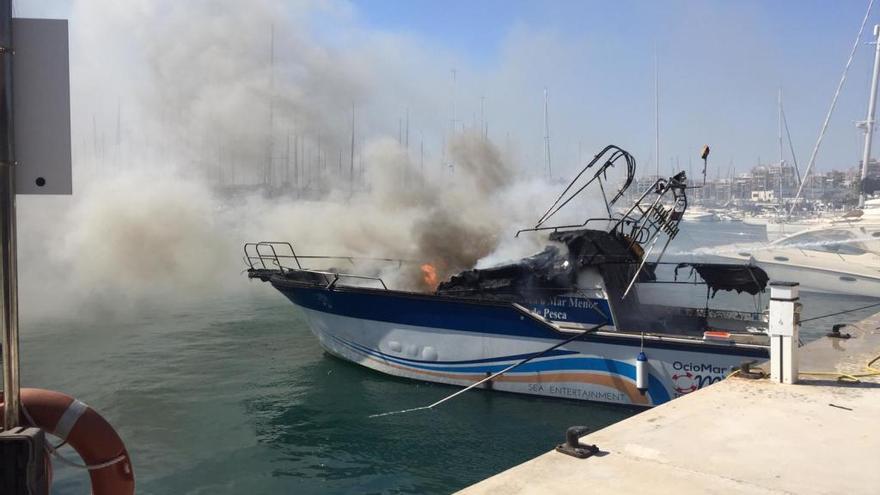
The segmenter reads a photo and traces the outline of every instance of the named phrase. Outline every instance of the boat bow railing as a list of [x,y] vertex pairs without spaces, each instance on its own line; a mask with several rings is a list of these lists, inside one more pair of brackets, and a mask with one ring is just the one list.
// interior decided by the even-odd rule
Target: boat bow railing
[[327,288],[333,289],[343,279],[366,280],[377,282],[383,289],[387,290],[388,286],[381,277],[335,271],[320,270],[304,267],[303,263],[307,260],[345,260],[354,267],[357,261],[368,262],[396,263],[399,267],[406,263],[414,263],[413,261],[399,259],[345,256],[311,255],[298,255],[290,242],[284,241],[261,241],[244,243],[244,259],[251,277],[267,280],[269,275],[273,273],[287,274],[293,271],[304,272],[321,276],[325,282]]
[[[270,262],[270,266],[274,265],[279,271],[284,272],[286,268],[281,264],[281,259],[294,259],[298,269],[303,269],[291,243],[282,241],[262,241],[245,243],[244,248],[245,260],[250,269],[257,269],[255,262],[259,263],[262,269],[275,269],[265,265],[268,260]],[[290,254],[283,254],[279,255],[276,246],[281,247],[287,247]],[[272,254],[263,254],[266,249],[270,250]],[[253,249],[254,255],[249,251],[249,247]]]

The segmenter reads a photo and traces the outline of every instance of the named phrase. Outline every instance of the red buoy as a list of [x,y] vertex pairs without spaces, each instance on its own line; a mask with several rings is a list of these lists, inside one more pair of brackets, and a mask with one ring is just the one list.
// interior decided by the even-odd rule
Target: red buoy
[[135,492],[134,474],[129,455],[122,440],[110,424],[99,414],[87,405],[74,398],[59,392],[30,388],[21,388],[21,402],[24,414],[23,420],[35,422],[34,426],[60,438],[73,447],[88,467],[93,495],[129,495]]

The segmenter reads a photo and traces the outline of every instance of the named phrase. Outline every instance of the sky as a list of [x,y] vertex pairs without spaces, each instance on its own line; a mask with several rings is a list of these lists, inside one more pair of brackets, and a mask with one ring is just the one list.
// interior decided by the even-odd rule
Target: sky
[[[778,160],[776,92],[782,88],[786,114],[799,161],[806,163],[867,6],[863,1],[763,1],[721,2],[699,1],[547,2],[505,1],[395,2],[366,0],[353,3],[365,23],[377,29],[407,32],[461,55],[463,66],[491,66],[504,56],[505,42],[512,32],[523,29],[552,36],[562,45],[571,43],[573,52],[580,55],[569,60],[587,80],[599,83],[599,91],[574,95],[553,91],[554,73],[545,75],[554,96],[551,113],[559,103],[573,103],[585,121],[612,120],[621,135],[637,132],[636,145],[645,161],[654,129],[652,107],[654,56],[660,61],[661,154],[665,161],[693,157],[703,141],[713,145],[718,154],[740,163]],[[861,136],[851,123],[865,118],[872,55],[870,46],[864,45],[858,51],[818,161],[820,168],[851,166],[861,157]],[[867,43],[871,27],[880,17],[875,8],[863,38]],[[611,101],[620,106],[621,115],[612,107],[599,104]],[[558,67],[559,73],[572,68]]]
[[[488,0],[328,1],[278,2],[282,9],[298,12],[298,23],[274,30],[297,29],[308,33],[310,47],[328,51],[352,66],[345,76],[363,90],[367,117],[360,123],[365,134],[397,136],[401,120],[409,113],[414,131],[434,158],[440,154],[453,119],[458,127],[478,127],[481,113],[490,138],[499,146],[516,150],[523,168],[536,173],[544,168],[543,131],[544,88],[548,90],[552,161],[560,175],[566,173],[606,144],[615,143],[633,152],[643,172],[655,170],[655,66],[660,68],[660,167],[664,174],[674,166],[686,170],[691,159],[696,171],[699,151],[704,144],[712,146],[710,173],[742,172],[758,163],[778,162],[777,95],[780,88],[797,161],[803,169],[810,155],[867,6],[867,1],[556,1],[544,2]],[[817,160],[818,170],[845,169],[859,163],[863,136],[853,123],[865,118],[873,55],[869,42],[873,24],[880,23],[880,3],[871,14]],[[102,9],[87,6],[91,1],[20,0],[14,8],[18,16],[70,18],[72,38],[86,26],[95,27],[85,16],[101,16]],[[125,99],[128,85],[83,92],[80,103],[74,102],[74,125],[92,120],[81,108],[106,107],[110,122],[116,102]],[[147,34],[133,43],[149,43],[152,20],[146,19],[141,27]],[[344,105],[335,108],[333,98],[328,98],[328,113],[342,114]],[[260,31],[243,30],[230,36],[265,36]],[[78,54],[73,54],[72,73],[77,73]],[[188,22],[206,21],[195,14]],[[786,142],[785,160],[792,161]]]

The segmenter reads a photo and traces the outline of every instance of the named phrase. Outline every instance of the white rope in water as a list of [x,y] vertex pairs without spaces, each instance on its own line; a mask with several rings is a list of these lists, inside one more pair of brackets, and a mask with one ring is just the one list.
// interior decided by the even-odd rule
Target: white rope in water
[[799,186],[797,193],[789,211],[789,216],[791,215],[801,194],[803,188],[806,183],[817,156],[818,151],[825,134],[842,88],[846,80],[847,74],[853,60],[861,39],[863,31],[870,14],[874,0],[870,0],[847,62],[829,108],[818,138],[811,155],[804,177]]
[[98,464],[88,465],[77,463],[68,459],[50,446],[47,441],[47,450],[60,461],[64,464],[76,468],[92,471],[102,469],[113,465],[126,459],[126,455],[122,454],[108,461]]
[[[502,370],[484,378],[479,381],[472,384],[467,387],[456,392],[436,402],[429,405],[420,407],[371,415],[368,417],[372,418],[400,414],[422,410],[431,409],[471,389],[495,378],[500,375],[509,371],[521,365],[526,361],[522,361],[509,366]],[[537,356],[534,356],[526,359],[530,360]],[[543,352],[547,352],[550,350],[542,351]]]
[[432,406],[422,406],[418,407],[409,409],[374,414],[367,417],[371,418],[375,418],[387,416],[412,412],[422,410],[430,409]]

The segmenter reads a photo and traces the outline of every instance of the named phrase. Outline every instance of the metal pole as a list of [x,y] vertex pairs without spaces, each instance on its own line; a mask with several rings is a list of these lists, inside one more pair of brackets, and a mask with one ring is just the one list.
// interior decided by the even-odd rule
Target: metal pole
[[552,179],[552,169],[551,162],[550,141],[549,129],[548,106],[548,90],[545,86],[544,91],[544,126],[545,134],[544,138],[545,142],[545,159],[547,170],[547,175],[548,179]]
[[656,52],[656,47],[655,50],[655,130],[656,176],[660,178],[660,127],[659,102],[660,92],[659,65],[659,58]]
[[778,130],[777,134],[779,151],[779,160],[780,166],[784,161],[783,145],[782,126],[783,128],[782,119],[782,88],[778,88]]
[[353,194],[354,182],[354,164],[355,142],[355,108],[354,103],[352,103],[351,124],[351,131],[350,154],[350,163],[349,178],[350,182],[349,186],[350,190],[350,195]]
[[15,191],[14,190],[14,160],[12,76],[12,57],[13,53],[11,0],[0,0],[0,54],[2,58],[0,80],[0,281],[0,292],[2,339],[4,409],[3,426],[6,430],[19,425],[20,393],[18,316]]
[[865,182],[867,175],[867,169],[871,151],[873,133],[878,83],[878,72],[880,72],[880,25],[874,25],[875,49],[875,56],[871,87],[871,92],[869,98],[868,112],[865,124],[865,140],[860,179],[859,208],[864,208],[865,204]]

